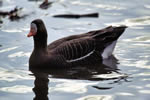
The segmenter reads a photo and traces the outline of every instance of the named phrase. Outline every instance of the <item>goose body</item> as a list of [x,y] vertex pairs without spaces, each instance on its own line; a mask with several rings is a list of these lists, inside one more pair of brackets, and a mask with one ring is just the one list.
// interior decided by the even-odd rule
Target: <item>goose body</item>
[[45,26],[42,20],[41,19],[37,19],[31,22],[30,34],[29,32],[28,36],[29,37],[33,36],[34,42],[34,48],[29,60],[29,67],[62,67],[71,66],[77,63],[86,62],[90,63],[93,59],[98,60],[96,61],[101,61],[102,59],[106,59],[110,56],[111,56],[116,44],[117,40],[125,30],[126,26],[122,26],[116,27],[110,26],[106,28],[100,30],[92,31],[82,34],[78,35],[74,35],[62,38],[51,43],[52,44],[47,45],[47,31]]

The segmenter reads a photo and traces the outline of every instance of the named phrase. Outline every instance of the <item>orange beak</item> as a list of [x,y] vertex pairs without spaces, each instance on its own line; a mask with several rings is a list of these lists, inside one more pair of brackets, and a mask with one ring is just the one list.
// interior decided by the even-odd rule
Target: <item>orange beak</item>
[[33,35],[33,33],[31,32],[29,32],[27,36],[28,37],[34,36]]
[[35,36],[36,34],[35,30],[31,28],[29,33],[28,33],[27,37]]

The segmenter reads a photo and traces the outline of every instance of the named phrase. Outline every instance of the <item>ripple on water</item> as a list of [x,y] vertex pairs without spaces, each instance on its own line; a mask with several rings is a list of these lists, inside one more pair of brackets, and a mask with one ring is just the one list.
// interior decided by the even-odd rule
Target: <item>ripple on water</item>
[[0,53],[7,52],[18,48],[18,46],[14,46],[16,47],[12,47],[3,49],[0,50]]
[[114,100],[114,97],[111,95],[90,95],[76,99],[77,100]]
[[28,71],[18,70],[11,70],[5,69],[0,67],[0,81],[4,81],[11,82],[19,80],[26,80],[33,79],[29,76],[26,76],[30,73]]
[[9,58],[20,57],[24,57],[25,56],[29,57],[31,53],[29,52],[26,53],[22,51],[21,51],[8,55]]
[[120,93],[116,93],[116,95],[125,96],[134,96],[134,94],[125,92],[118,92]]
[[[146,43],[150,43],[150,36],[140,36],[136,37],[128,39],[123,39],[123,41],[128,42],[135,42]],[[137,45],[140,43],[136,44]],[[143,43],[143,45],[144,45],[144,44]],[[145,43],[145,45],[146,45],[146,44]],[[150,45],[149,44],[149,46],[150,46]]]
[[150,9],[150,5],[144,5],[144,7]]
[[150,94],[150,90],[140,90],[137,92],[144,94]]
[[137,76],[150,76],[150,72],[141,72],[143,73],[138,73]]
[[[94,6],[95,8],[99,8],[107,10],[125,10],[126,8],[122,6],[116,5],[105,4],[95,3]],[[91,4],[91,2],[86,2],[78,1],[74,1],[70,3],[73,3],[71,4],[83,6],[88,6],[89,8],[89,6],[93,7]],[[93,3],[94,3],[94,2],[93,1]]]
[[[82,94],[87,92],[88,90],[87,91],[87,86],[92,85],[94,85],[98,83],[96,82],[87,83],[80,81],[76,81],[72,80],[68,81],[70,80],[65,81],[67,80],[62,80],[64,81],[60,84],[56,84],[56,86],[55,87],[51,87],[49,91],[50,92],[59,92],[57,91],[62,92],[71,93],[78,94]],[[77,85],[74,85],[75,84]]]
[[23,85],[17,85],[9,87],[4,87],[0,88],[0,91],[12,93],[19,93],[19,94],[32,92],[32,87],[27,86]]
[[123,74],[119,73],[121,74],[117,73],[113,73],[111,74],[104,74],[98,75],[94,75],[93,78],[97,78],[108,79],[106,80],[111,79],[115,79],[123,77],[121,78],[125,77],[124,78],[128,76],[125,74]]
[[[38,18],[42,18],[46,23],[47,28],[50,33],[53,33],[52,37],[49,37],[49,42],[63,36],[66,36],[71,34],[81,33],[91,29],[96,29],[105,25],[106,24],[117,25],[124,24],[138,30],[132,30],[128,28],[123,37],[123,42],[121,39],[116,46],[118,46],[114,54],[118,56],[120,64],[119,65],[123,72],[127,73],[131,73],[133,78],[131,82],[120,84],[119,82],[116,84],[109,84],[115,81],[120,77],[121,78],[127,76],[123,74],[106,74],[94,76],[96,78],[103,78],[107,80],[101,81],[73,80],[65,79],[50,79],[49,86],[49,98],[57,96],[59,100],[64,97],[75,100],[123,100],[128,99],[128,95],[130,100],[148,99],[150,92],[150,77],[150,65],[149,57],[150,58],[149,45],[150,41],[149,30],[147,25],[150,25],[150,17],[148,13],[150,5],[144,1],[137,0],[133,1],[129,0],[124,1],[118,0],[107,1],[97,0],[56,0],[50,9],[45,10],[41,10],[37,7],[42,2],[29,2],[29,0],[4,0],[0,10],[8,11],[15,7],[15,5],[24,9],[22,12],[25,13],[36,12],[33,14],[29,14],[31,15],[24,20],[21,19],[17,22],[12,22],[7,19],[9,18],[4,18],[3,23],[1,27],[1,37],[6,37],[0,40],[0,44],[4,46],[0,47],[0,52],[2,61],[0,66],[0,99],[4,100],[1,96],[6,97],[10,100],[16,100],[18,99],[13,99],[15,96],[14,93],[18,93],[16,97],[19,98],[23,96],[18,94],[21,93],[26,95],[24,96],[29,97],[34,93],[29,94],[25,94],[33,91],[31,86],[25,85],[26,83],[30,85],[35,83],[28,83],[29,81],[33,81],[33,77],[29,76],[28,70],[24,71],[19,67],[19,71],[17,66],[20,66],[27,60],[23,58],[29,57],[31,51],[26,48],[26,45],[30,45],[33,41],[26,42],[26,37],[24,40],[20,37],[29,31],[30,23],[32,19]],[[97,19],[86,19],[86,18],[74,20],[70,19],[59,19],[51,18],[51,15],[58,13],[70,13],[74,12],[79,13],[89,12],[91,11],[100,13],[100,17]],[[103,90],[93,88],[94,86],[101,87],[105,86],[112,87],[111,89]],[[53,27],[59,30],[51,30],[51,27]],[[143,33],[138,29],[142,29],[142,31],[148,33]],[[9,45],[4,45],[5,43],[9,42]],[[125,36],[130,37],[127,40]],[[6,67],[7,64],[12,67]],[[12,46],[13,45],[17,45],[15,43],[20,46]],[[2,95],[4,91],[6,94]],[[137,15],[139,17],[133,17]],[[2,57],[5,56],[5,59]],[[12,45],[10,47],[7,46]],[[12,59],[16,59],[12,61]],[[120,97],[119,99],[116,97]]]
[[148,25],[150,25],[150,16],[140,16],[142,17],[132,18],[127,18],[124,20],[120,22],[108,23],[105,24],[107,25],[125,25],[133,27],[133,28],[137,26]]

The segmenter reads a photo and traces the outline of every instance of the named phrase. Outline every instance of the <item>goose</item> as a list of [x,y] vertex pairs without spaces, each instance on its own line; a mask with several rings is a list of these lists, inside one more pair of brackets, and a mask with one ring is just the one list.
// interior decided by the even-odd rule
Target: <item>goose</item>
[[32,21],[30,26],[30,30],[27,36],[28,37],[33,37],[34,44],[34,48],[31,55],[29,59],[29,67],[36,68],[50,68],[71,67],[77,63],[84,64],[86,63],[82,63],[83,61],[89,63],[93,60],[90,59],[95,59],[95,60],[100,62],[104,59],[105,59],[109,58],[112,54],[113,52],[118,39],[125,30],[128,27],[123,25],[119,26],[109,26],[105,28],[100,30],[96,30],[85,33],[84,33],[77,35],[73,35],[69,36],[56,40],[48,45],[47,44],[47,38],[48,36],[46,28],[44,22],[41,20],[43,19],[36,19]]

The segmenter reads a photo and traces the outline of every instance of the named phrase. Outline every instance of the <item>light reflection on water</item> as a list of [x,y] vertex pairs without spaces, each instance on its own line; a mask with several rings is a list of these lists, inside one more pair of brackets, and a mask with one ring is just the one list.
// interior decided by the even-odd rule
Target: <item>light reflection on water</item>
[[17,46],[15,47],[13,47],[0,50],[0,53],[6,52],[19,48]]
[[18,86],[20,85],[15,85],[17,86],[6,87],[0,88],[0,91],[11,93],[16,93],[20,94],[25,93],[32,92],[32,87],[30,87],[22,85]]
[[113,100],[113,96],[109,95],[88,95],[90,96],[83,97],[75,100],[102,100],[100,99],[105,100]]
[[146,9],[147,8],[150,9],[150,5],[144,5]]
[[33,79],[33,78],[26,76],[24,76],[30,72],[19,70],[16,69],[14,72],[14,70],[10,70],[6,69],[0,67],[1,72],[0,73],[0,80],[2,81],[6,81],[11,82],[21,80],[26,80]]
[[[150,7],[150,1],[146,0],[141,1],[137,0],[132,1],[130,0],[123,1],[119,0],[104,1],[98,0],[75,0],[64,0],[56,1],[50,8],[46,10],[42,10],[37,7],[43,1],[37,2],[30,2],[26,0],[7,0],[3,2],[1,7],[0,5],[0,10],[8,11],[12,9],[16,6],[23,7],[23,12],[20,12],[20,14],[29,14],[29,16],[24,19],[21,19],[18,21],[11,22],[7,17],[3,18],[0,17],[4,22],[0,25],[0,80],[0,99],[5,100],[17,100],[21,99],[26,100],[31,100],[37,96],[40,91],[35,92],[37,88],[43,90],[44,95],[42,96],[54,100],[101,100],[99,99],[108,100],[149,100],[150,88],[150,44],[150,34],[149,36],[150,28],[150,15],[149,11]],[[118,42],[114,53],[119,62],[117,66],[120,70],[120,74],[116,73],[92,75],[98,70],[95,69],[93,73],[88,73],[88,78],[93,79],[97,79],[99,80],[92,81],[87,79],[86,75],[78,77],[65,77],[68,75],[71,76],[70,72],[66,75],[62,76],[57,73],[50,73],[53,75],[43,77],[39,78],[36,81],[36,76],[30,75],[32,73],[28,71],[28,60],[31,53],[33,47],[33,43],[32,39],[25,38],[28,32],[30,23],[34,18],[42,18],[46,24],[47,29],[49,33],[48,41],[51,42],[57,39],[65,36],[87,32],[91,30],[99,29],[109,25],[119,25],[123,24],[129,26],[129,27],[121,37]],[[75,19],[67,19],[53,18],[52,15],[58,14],[71,13],[75,13],[79,14],[86,13],[90,13],[92,12],[97,12],[100,14],[99,18],[93,19],[95,18],[87,19],[89,18]],[[85,69],[82,69],[82,74]],[[33,88],[37,86],[35,90]],[[43,79],[42,81],[39,79]]]
[[150,16],[141,16],[143,17],[134,18],[126,19],[123,21],[116,23],[110,23],[105,25],[124,25],[125,23],[125,25],[135,28],[133,27],[139,26],[143,28],[142,24],[143,25],[150,25]]

